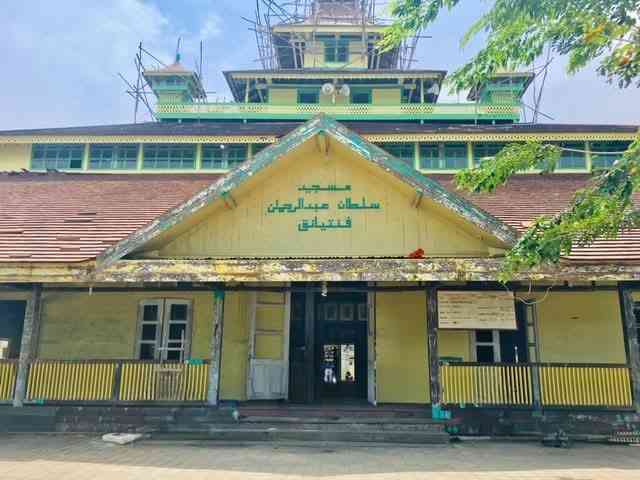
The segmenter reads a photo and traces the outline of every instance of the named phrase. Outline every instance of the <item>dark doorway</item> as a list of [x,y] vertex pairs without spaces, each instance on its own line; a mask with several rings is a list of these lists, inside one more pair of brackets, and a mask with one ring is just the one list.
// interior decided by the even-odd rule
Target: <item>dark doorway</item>
[[365,293],[331,293],[326,296],[316,294],[315,302],[316,332],[316,382],[318,399],[361,399],[367,397],[367,297]]
[[333,401],[366,399],[368,375],[367,368],[367,331],[368,315],[367,294],[356,292],[329,293],[325,296],[312,290],[305,292],[293,292],[291,301],[290,370],[289,401],[296,403],[310,403],[316,401],[329,400]]
[[291,296],[291,305],[290,350],[289,366],[290,370],[289,381],[289,401],[296,403],[307,403],[313,401],[312,368],[308,368],[307,339],[307,327],[306,314],[307,294],[312,298],[313,293],[297,292],[293,292]]
[[516,302],[516,312],[517,330],[511,331],[500,331],[500,340],[501,362],[506,363],[526,363],[528,360],[527,335],[526,314],[526,306],[520,302]]
[[5,350],[2,348],[5,342],[9,344],[5,354],[6,358],[11,359],[15,359],[19,358],[26,306],[26,301],[0,301],[0,350]]

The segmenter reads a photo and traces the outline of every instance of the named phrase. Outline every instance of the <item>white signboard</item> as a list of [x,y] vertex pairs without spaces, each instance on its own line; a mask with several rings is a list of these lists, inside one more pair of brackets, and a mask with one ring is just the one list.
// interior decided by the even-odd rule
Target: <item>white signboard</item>
[[464,329],[475,330],[480,329],[503,330],[517,330],[514,296],[512,292],[500,291],[438,291],[439,329]]

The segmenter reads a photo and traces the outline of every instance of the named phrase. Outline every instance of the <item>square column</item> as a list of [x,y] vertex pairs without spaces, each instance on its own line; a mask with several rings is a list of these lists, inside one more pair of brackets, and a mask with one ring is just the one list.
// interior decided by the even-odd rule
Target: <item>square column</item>
[[34,284],[31,295],[27,302],[25,314],[19,361],[13,403],[13,407],[23,407],[27,392],[29,365],[32,360],[36,357],[39,337],[41,313],[42,287],[40,284]]
[[214,302],[213,309],[213,325],[210,352],[211,361],[210,359],[208,386],[207,403],[211,406],[217,406],[219,402],[220,376],[221,366],[222,347],[224,320],[224,309],[225,295],[224,291],[213,291]]
[[632,396],[636,412],[640,413],[640,347],[638,335],[638,321],[636,318],[634,310],[633,290],[629,288],[624,288],[620,291],[623,309],[622,315],[627,343],[627,357],[631,372],[632,392]]
[[431,286],[426,289],[427,301],[427,331],[428,349],[429,371],[429,380],[431,401],[432,409],[439,409],[442,401],[442,396],[440,376],[440,368],[438,346],[438,307],[437,286]]

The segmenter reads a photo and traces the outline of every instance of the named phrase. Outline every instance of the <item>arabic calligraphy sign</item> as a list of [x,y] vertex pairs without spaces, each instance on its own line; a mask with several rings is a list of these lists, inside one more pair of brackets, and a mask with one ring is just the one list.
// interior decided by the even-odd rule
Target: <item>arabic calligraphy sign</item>
[[[351,229],[353,225],[352,213],[359,211],[378,211],[382,210],[380,202],[370,202],[363,196],[360,201],[353,200],[351,196],[342,197],[336,202],[314,202],[300,195],[294,202],[283,202],[276,200],[267,207],[267,214],[289,214],[314,212],[313,217],[299,220],[297,224],[298,231],[305,232],[312,230],[324,231],[338,229]],[[339,185],[331,184],[325,186],[314,184],[309,186],[305,185],[300,186],[296,189],[302,195],[317,194],[321,192],[346,194],[352,191],[351,185]],[[343,218],[334,218],[322,219],[318,217],[318,213],[329,212],[334,205],[341,213],[345,211],[350,214]]]
[[470,329],[513,330],[517,329],[515,309],[515,300],[512,292],[500,291],[438,291],[438,310],[439,328],[446,329]]

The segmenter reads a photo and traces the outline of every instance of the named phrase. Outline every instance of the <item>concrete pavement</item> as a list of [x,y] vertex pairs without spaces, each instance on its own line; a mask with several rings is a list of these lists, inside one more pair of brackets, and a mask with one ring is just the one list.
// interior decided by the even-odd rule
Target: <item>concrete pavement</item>
[[277,445],[271,444],[227,445],[202,442],[178,443],[145,441],[124,447],[105,444],[96,437],[69,435],[0,435],[0,480],[33,480],[38,479],[73,480],[177,479],[272,480],[276,479],[293,480],[407,480],[411,479],[450,480],[552,479],[557,480],[613,480],[640,479],[640,447],[575,444],[571,449],[545,448],[533,443],[508,443],[478,442],[429,447],[330,445]]

